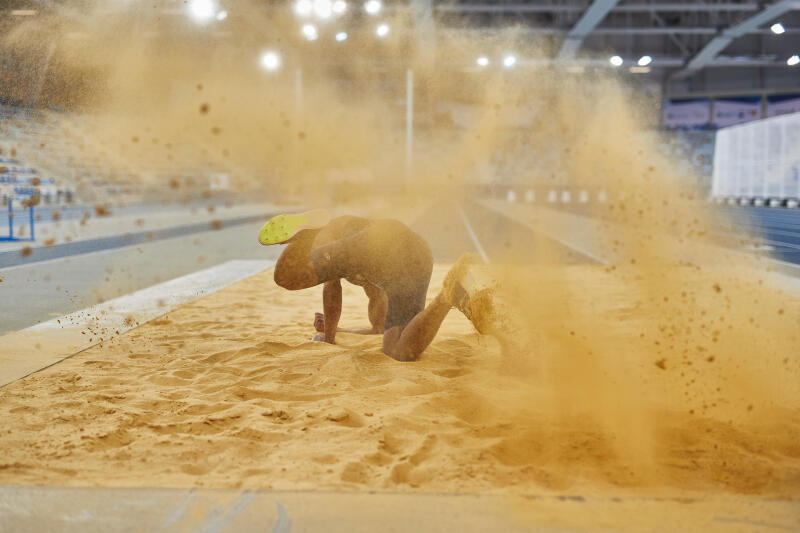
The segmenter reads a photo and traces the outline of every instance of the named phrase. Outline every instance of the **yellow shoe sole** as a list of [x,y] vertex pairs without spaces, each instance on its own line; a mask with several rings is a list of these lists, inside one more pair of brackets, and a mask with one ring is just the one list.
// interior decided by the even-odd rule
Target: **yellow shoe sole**
[[317,229],[327,224],[330,218],[325,210],[315,210],[297,214],[284,214],[278,215],[269,220],[260,230],[258,239],[260,244],[265,245],[281,244],[290,239],[303,229]]

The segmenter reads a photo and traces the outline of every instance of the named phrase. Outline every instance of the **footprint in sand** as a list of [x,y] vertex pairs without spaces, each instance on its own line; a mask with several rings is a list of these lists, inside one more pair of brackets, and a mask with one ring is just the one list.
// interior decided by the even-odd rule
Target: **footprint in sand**
[[364,421],[360,416],[353,412],[345,409],[340,408],[332,410],[325,414],[325,419],[343,426],[352,427],[361,427],[364,425]]
[[380,467],[387,466],[394,462],[394,457],[386,453],[379,451],[364,457],[363,461],[374,466],[378,466]]
[[360,484],[367,484],[371,478],[368,466],[360,462],[351,462],[344,466],[341,476],[342,481]]
[[446,369],[437,371],[433,371],[433,373],[439,376],[447,378],[456,378],[470,373],[470,371],[465,369],[459,368],[454,368],[450,369]]
[[224,403],[210,404],[196,404],[188,406],[178,413],[182,415],[199,415],[210,414],[226,410],[237,405],[234,403]]
[[159,375],[151,376],[147,378],[147,381],[154,384],[164,386],[177,386],[186,385],[189,383],[188,380],[166,375],[161,374]]
[[284,383],[288,383],[301,380],[309,377],[313,375],[309,373],[297,373],[285,372],[278,376],[277,380]]
[[425,472],[415,469],[430,457],[438,439],[433,435],[428,435],[416,451],[403,462],[394,466],[389,477],[394,484],[408,484],[412,486],[418,486],[423,484],[433,477],[430,472]]
[[199,360],[200,363],[209,364],[222,362],[226,362],[236,357],[238,350],[224,350],[226,351],[217,352],[209,356],[203,358]]
[[322,464],[331,465],[340,462],[340,460],[337,456],[330,454],[327,454],[319,456],[313,457],[312,460],[318,463]]
[[200,372],[199,371],[179,370],[173,372],[172,375],[179,378],[184,379],[188,379],[190,380],[195,378]]
[[151,354],[139,353],[129,354],[128,357],[130,359],[143,359],[148,360],[157,358],[158,356]]
[[116,430],[100,435],[91,439],[87,442],[83,444],[84,448],[91,452],[101,451],[124,447],[133,442],[134,438],[130,435],[126,429],[121,428]]
[[181,472],[191,475],[203,475],[209,472],[211,469],[208,465],[192,464],[185,464],[180,466]]
[[397,455],[401,454],[406,444],[405,440],[390,434],[385,434],[378,442],[378,451],[390,455]]
[[37,411],[38,410],[34,408],[29,406],[23,406],[16,407],[9,410],[9,413],[32,413]]
[[279,342],[271,341],[264,341],[257,344],[253,347],[258,351],[256,352],[266,355],[279,355],[293,349],[293,347],[287,344]]

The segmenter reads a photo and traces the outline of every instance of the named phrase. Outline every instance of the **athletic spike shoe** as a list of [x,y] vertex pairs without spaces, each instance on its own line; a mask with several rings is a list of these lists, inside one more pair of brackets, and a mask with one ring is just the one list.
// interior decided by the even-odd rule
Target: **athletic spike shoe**
[[490,288],[485,288],[474,293],[470,296],[469,303],[470,314],[466,315],[480,334],[489,334],[494,332],[495,317],[494,298],[494,289]]
[[471,321],[478,332],[482,334],[486,334],[491,332],[495,314],[493,296],[494,290],[490,288],[478,290],[475,286],[468,290],[462,284],[470,278],[469,267],[479,261],[475,254],[463,254],[447,275],[443,284],[443,290],[445,297],[452,307],[456,308],[460,311]]
[[457,307],[457,303],[463,299],[466,292],[462,286],[462,282],[467,275],[470,267],[478,262],[478,258],[477,254],[463,253],[447,274],[443,283],[443,291],[446,298],[452,306]]
[[330,220],[329,214],[324,210],[313,210],[304,213],[296,214],[284,214],[278,215],[269,220],[259,231],[259,242],[263,245],[283,244],[304,229],[317,229],[326,225]]

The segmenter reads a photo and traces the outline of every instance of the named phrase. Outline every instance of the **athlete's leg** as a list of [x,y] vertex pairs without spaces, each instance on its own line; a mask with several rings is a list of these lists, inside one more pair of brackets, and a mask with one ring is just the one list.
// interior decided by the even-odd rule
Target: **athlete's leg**
[[371,333],[380,333],[384,331],[388,307],[388,298],[385,292],[379,288],[370,284],[364,285],[364,290],[369,299],[368,308],[368,315],[370,323],[372,327]]
[[451,308],[450,304],[441,292],[424,310],[419,313],[405,326],[395,326],[385,331],[383,339],[383,353],[399,361],[415,361],[433,340],[440,327],[442,322]]
[[[433,340],[449,310],[458,304],[465,305],[474,311],[468,296],[465,301],[457,289],[471,263],[476,262],[472,256],[465,254],[456,263],[445,278],[442,291],[429,305],[415,315],[406,326],[402,326],[405,317],[416,308],[423,306],[430,273],[425,281],[424,285],[420,283],[415,290],[389,291],[389,310],[387,316],[388,328],[384,335],[383,344],[383,352],[398,361],[415,361]],[[482,324],[484,314],[491,308],[485,305],[481,312],[468,315],[473,324]],[[481,332],[481,328],[476,325]]]

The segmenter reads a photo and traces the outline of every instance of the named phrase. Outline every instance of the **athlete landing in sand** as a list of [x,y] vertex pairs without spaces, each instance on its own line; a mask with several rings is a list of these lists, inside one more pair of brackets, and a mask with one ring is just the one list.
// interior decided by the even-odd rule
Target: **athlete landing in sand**
[[399,361],[415,361],[432,341],[449,310],[455,306],[471,317],[469,295],[459,283],[472,258],[464,255],[447,275],[442,290],[426,308],[425,303],[433,265],[431,250],[423,238],[398,221],[389,219],[378,220],[347,216],[330,219],[324,211],[313,211],[298,215],[278,215],[265,224],[259,235],[259,242],[264,245],[289,244],[278,259],[274,273],[275,282],[283,288],[297,290],[323,284],[323,314],[316,313],[314,326],[321,333],[314,338],[334,344],[341,311],[341,278],[363,287],[369,299],[368,314],[372,328],[364,330],[337,330],[358,333],[383,333],[383,353]]

